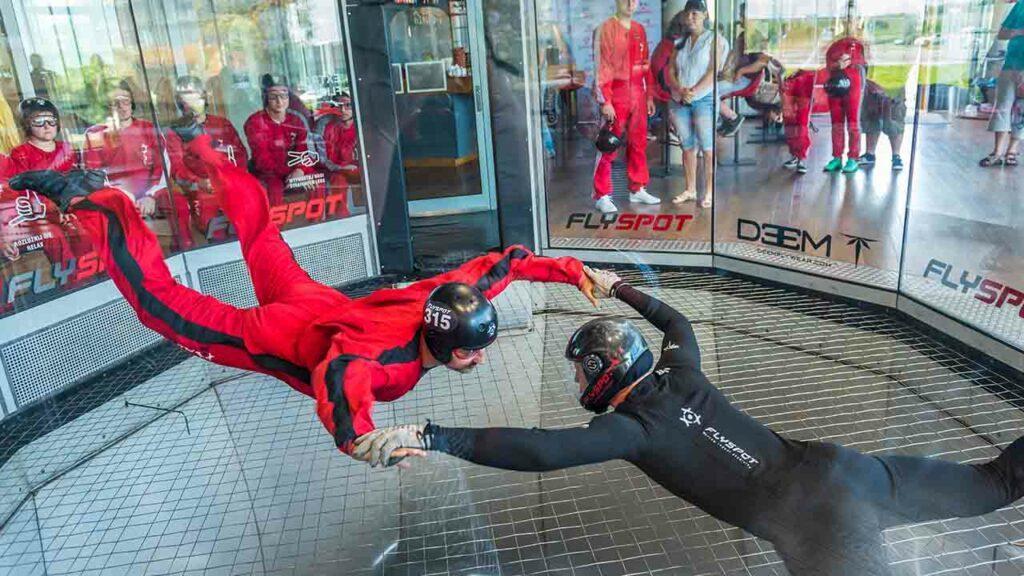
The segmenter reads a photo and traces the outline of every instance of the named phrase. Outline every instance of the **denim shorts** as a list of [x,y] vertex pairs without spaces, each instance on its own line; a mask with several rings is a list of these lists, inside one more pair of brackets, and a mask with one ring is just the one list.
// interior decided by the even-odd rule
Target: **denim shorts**
[[672,104],[671,119],[677,135],[684,150],[692,150],[699,145],[702,150],[709,151],[713,150],[718,108],[713,94],[709,94],[687,105]]

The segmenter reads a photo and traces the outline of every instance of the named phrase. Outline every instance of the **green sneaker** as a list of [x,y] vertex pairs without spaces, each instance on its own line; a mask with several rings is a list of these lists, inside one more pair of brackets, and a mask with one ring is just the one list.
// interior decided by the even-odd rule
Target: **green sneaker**
[[825,166],[824,171],[827,172],[836,172],[841,169],[843,164],[842,159],[843,158],[835,157]]
[[843,165],[842,172],[845,173],[853,173],[859,170],[859,163],[853,158],[849,158],[844,166]]

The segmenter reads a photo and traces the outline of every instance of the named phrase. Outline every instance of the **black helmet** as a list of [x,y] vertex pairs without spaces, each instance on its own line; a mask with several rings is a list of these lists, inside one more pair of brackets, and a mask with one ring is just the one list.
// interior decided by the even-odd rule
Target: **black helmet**
[[824,88],[827,94],[834,98],[842,98],[849,94],[852,82],[849,76],[842,69],[834,69],[825,84]]
[[287,78],[283,75],[272,73],[266,73],[261,76],[261,87],[264,92],[270,88],[279,86],[282,87],[287,87],[289,86]]
[[435,358],[442,363],[448,363],[455,349],[475,350],[484,348],[493,343],[497,336],[498,322],[496,310],[479,289],[463,283],[453,282],[440,285],[432,291],[426,302],[424,311],[425,341],[428,348]]
[[612,132],[610,123],[606,123],[604,127],[600,131],[596,140],[595,145],[600,152],[605,153],[612,153],[624,146],[624,140]]
[[36,97],[23,99],[19,106],[19,119],[24,129],[28,132],[29,128],[29,123],[33,115],[41,113],[51,113],[58,121],[58,131],[60,128],[60,118],[58,109],[52,102],[44,98]]
[[585,409],[599,413],[606,411],[611,400],[617,394],[649,371],[653,364],[653,357],[643,336],[632,323],[624,320],[596,319],[588,322],[578,329],[569,340],[565,353],[567,359],[582,366],[587,382],[587,387],[580,395],[579,402]]

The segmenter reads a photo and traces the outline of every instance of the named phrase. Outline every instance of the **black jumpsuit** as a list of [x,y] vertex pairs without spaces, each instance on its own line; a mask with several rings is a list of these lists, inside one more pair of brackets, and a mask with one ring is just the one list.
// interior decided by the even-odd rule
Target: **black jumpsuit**
[[501,428],[446,428],[429,424],[425,435],[429,449],[442,451],[479,464],[518,471],[544,471],[616,459],[628,460],[668,490],[715,517],[772,542],[792,575],[889,575],[880,531],[894,525],[985,514],[1007,505],[1024,495],[1024,439],[1018,439],[993,461],[978,465],[965,465],[934,459],[899,456],[869,456],[834,444],[796,441],[780,436],[731,405],[724,396],[701,372],[698,344],[690,324],[684,316],[667,305],[627,285],[620,285],[616,295],[664,332],[662,354],[653,374],[642,381],[612,413],[595,417],[584,427],[556,430]]

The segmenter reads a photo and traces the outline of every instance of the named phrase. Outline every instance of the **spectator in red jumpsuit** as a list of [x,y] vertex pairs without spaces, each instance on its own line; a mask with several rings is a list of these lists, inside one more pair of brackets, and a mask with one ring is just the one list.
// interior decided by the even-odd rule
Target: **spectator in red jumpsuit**
[[[864,44],[861,40],[851,36],[845,36],[834,41],[829,47],[826,53],[826,67],[830,75],[845,74],[849,79],[849,90],[845,95],[835,98],[831,93],[828,98],[832,130],[832,159],[825,167],[826,172],[841,171],[847,173],[855,172],[860,168],[856,159],[860,156],[860,140],[861,134],[859,125],[867,63]],[[843,154],[847,152],[847,162],[843,163]],[[849,134],[849,141],[847,145],[847,130]]]
[[[50,264],[66,267],[76,254],[83,254],[90,249],[88,241],[79,237],[75,230],[73,221],[64,217],[53,203],[31,190],[21,192],[11,189],[7,184],[8,178],[23,172],[35,170],[54,170],[65,174],[75,166],[75,152],[69,143],[58,138],[61,126],[58,109],[48,100],[41,98],[28,98],[19,105],[19,118],[28,137],[26,141],[13,149],[10,158],[5,157],[0,178],[0,240],[5,258],[13,262],[33,251],[42,250]],[[9,294],[8,300],[15,295]]]
[[244,131],[251,150],[250,172],[263,184],[271,206],[284,204],[284,190],[290,187],[289,181],[315,172],[314,167],[318,162],[315,151],[310,149],[308,124],[303,116],[289,108],[290,92],[286,78],[266,73],[261,79],[264,109],[252,114],[244,123]]
[[315,129],[317,136],[317,150],[321,163],[328,175],[328,183],[331,194],[343,194],[346,200],[340,203],[341,208],[340,215],[344,217],[349,215],[347,198],[350,185],[358,185],[361,180],[357,147],[358,136],[355,124],[351,98],[346,92],[335,96],[332,100],[322,103],[316,114]]
[[107,174],[111,185],[121,189],[132,197],[144,218],[157,215],[158,201],[166,206],[169,202],[163,175],[162,151],[158,143],[158,134],[152,122],[134,117],[135,99],[130,84],[122,79],[108,94],[111,115],[104,124],[91,127],[86,131],[85,166],[92,169],[103,169]]
[[[539,258],[520,246],[477,258],[452,271],[399,289],[382,289],[364,298],[352,299],[332,288],[316,283],[296,262],[291,251],[272,222],[266,197],[257,180],[212,150],[210,139],[197,128],[180,131],[190,150],[206,160],[211,182],[236,230],[260,306],[242,310],[177,284],[168,270],[156,240],[123,194],[103,186],[101,175],[81,170],[65,176],[52,172],[27,173],[10,182],[16,188],[34,187],[77,216],[101,250],[107,271],[143,323],[190,352],[212,362],[272,375],[315,400],[318,415],[340,450],[350,454],[354,439],[373,430],[372,407],[375,401],[393,401],[411,390],[427,370],[440,365],[466,372],[485,360],[485,351],[453,347],[449,358],[439,359],[431,350],[428,337],[436,324],[425,326],[425,313],[438,312],[424,306],[433,289],[459,281],[473,286],[482,299],[495,297],[514,280],[573,283],[590,298],[594,289],[576,258]],[[496,336],[497,324],[492,324],[489,333]]]
[[811,143],[809,133],[813,91],[815,82],[815,72],[807,70],[800,70],[784,79],[781,90],[782,94],[782,118],[786,142],[792,159],[784,163],[785,167],[794,170],[801,175],[807,173],[806,161]]
[[[653,96],[647,88],[652,82],[650,68],[650,56],[645,27],[632,19],[638,5],[638,0],[616,0],[616,14],[599,25],[594,34],[596,77],[595,95],[601,106],[601,113],[607,123],[611,123],[612,131],[626,140],[627,172],[631,203],[657,204],[661,201],[647,192],[649,177],[646,154],[648,117],[654,114],[655,108]],[[612,192],[611,167],[619,151],[599,155],[593,179],[595,206],[603,213],[617,212],[616,207],[610,197]]]
[[[188,204],[190,202],[196,215],[199,230],[205,234],[208,240],[222,240],[227,238],[227,226],[210,226],[211,221],[222,212],[212,187],[206,165],[199,156],[189,151],[174,131],[167,131],[165,135],[166,147],[170,163],[171,176],[185,195],[175,195],[176,208],[180,197],[185,204],[183,214],[179,211],[179,232],[186,247],[192,243],[190,229],[191,216]],[[212,145],[216,151],[223,153],[229,162],[244,169],[248,164],[248,153],[236,129],[227,118],[207,113],[208,95],[202,81],[194,76],[182,76],[177,79],[175,87],[175,102],[182,115],[181,122],[188,123],[195,121],[210,135]]]

